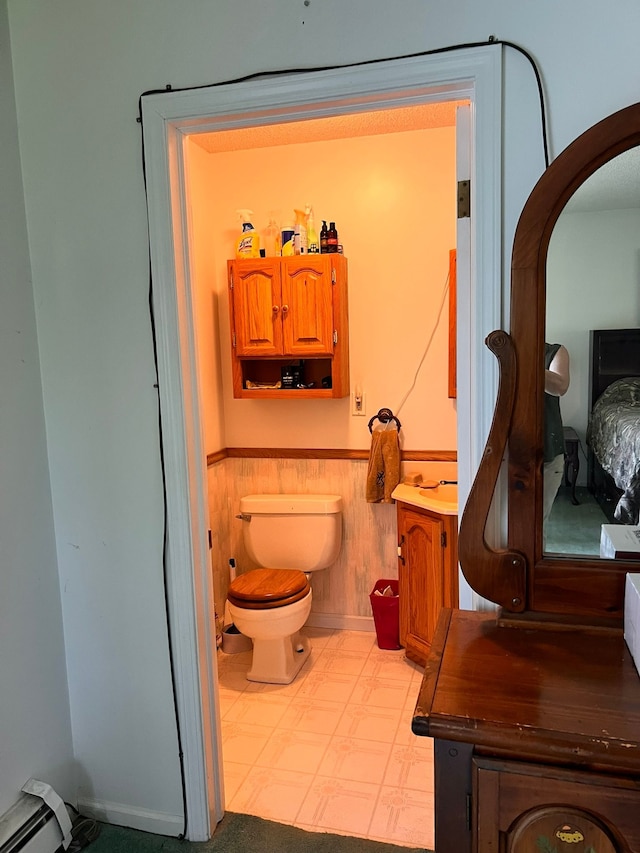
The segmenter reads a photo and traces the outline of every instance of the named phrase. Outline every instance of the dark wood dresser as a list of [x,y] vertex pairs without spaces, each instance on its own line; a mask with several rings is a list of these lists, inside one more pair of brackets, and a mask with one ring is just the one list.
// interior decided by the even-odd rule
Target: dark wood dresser
[[445,609],[441,615],[413,718],[413,733],[435,738],[436,853],[611,853],[639,853],[640,845],[640,679],[621,634],[588,630],[512,627],[492,614]]
[[[640,853],[640,679],[623,637],[626,574],[638,571],[638,563],[621,554],[614,559],[545,552],[544,539],[545,342],[547,338],[547,288],[567,288],[569,284],[546,263],[552,232],[569,201],[606,164],[620,170],[635,161],[634,149],[640,149],[640,102],[610,115],[582,133],[545,169],[522,210],[512,244],[510,330],[494,330],[485,341],[499,362],[499,385],[494,417],[475,479],[464,506],[458,538],[459,562],[466,580],[478,597],[496,605],[495,613],[444,610],[436,627],[412,724],[414,733],[435,739],[436,853]],[[624,376],[637,375],[639,357],[622,359],[625,331],[614,330],[603,386],[614,380],[618,367]],[[628,325],[624,312],[612,326]],[[578,370],[571,382],[580,382]]]

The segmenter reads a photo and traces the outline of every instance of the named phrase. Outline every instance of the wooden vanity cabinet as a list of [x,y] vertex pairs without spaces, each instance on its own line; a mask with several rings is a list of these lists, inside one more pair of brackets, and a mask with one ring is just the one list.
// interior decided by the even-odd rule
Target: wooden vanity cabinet
[[430,650],[441,608],[457,606],[458,597],[457,516],[439,515],[398,501],[397,505],[398,545],[400,644],[405,647],[407,658],[424,666]]
[[[349,374],[347,260],[340,254],[320,254],[280,258],[241,259],[228,261],[233,380],[234,398],[288,398],[343,397],[349,394]],[[247,380],[264,384],[272,384],[280,380],[282,366],[297,364],[304,359],[304,382],[313,384],[312,388],[269,389],[265,388],[247,389]]]

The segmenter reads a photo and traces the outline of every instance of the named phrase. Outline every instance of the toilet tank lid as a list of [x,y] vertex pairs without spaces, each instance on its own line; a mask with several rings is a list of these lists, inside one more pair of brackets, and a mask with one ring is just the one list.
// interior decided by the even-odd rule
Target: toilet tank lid
[[258,494],[245,496],[240,499],[240,512],[248,514],[333,514],[340,513],[342,509],[342,499],[340,495],[326,494]]

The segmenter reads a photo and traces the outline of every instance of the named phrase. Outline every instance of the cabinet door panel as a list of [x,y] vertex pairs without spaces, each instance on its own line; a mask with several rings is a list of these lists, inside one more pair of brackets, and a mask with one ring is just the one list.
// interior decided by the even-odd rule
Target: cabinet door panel
[[438,517],[403,508],[398,515],[402,557],[399,566],[400,596],[400,617],[401,643],[423,662],[428,654],[440,611],[444,602],[444,570],[443,541],[444,525]]
[[477,829],[477,853],[493,853],[498,850],[508,853],[527,853],[534,851],[585,853],[630,853],[639,849],[640,837],[640,792],[636,781],[628,778],[521,763],[478,758],[473,760],[474,776],[475,821]]
[[327,257],[309,255],[299,259],[289,260],[283,271],[282,288],[282,316],[283,346],[285,354],[300,357],[307,355],[331,355],[333,351],[333,301],[331,271],[331,259]]
[[260,259],[254,264],[243,262],[233,266],[232,307],[234,320],[236,352],[237,356],[265,356],[282,354],[281,287],[279,262]]

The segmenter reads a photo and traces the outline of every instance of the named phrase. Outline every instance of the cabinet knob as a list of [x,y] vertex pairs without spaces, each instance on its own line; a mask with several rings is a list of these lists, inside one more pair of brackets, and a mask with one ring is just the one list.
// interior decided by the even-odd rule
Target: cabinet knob
[[279,306],[275,305],[272,307],[272,311],[274,315],[278,315],[276,314],[280,311]]
[[285,305],[282,306],[282,313],[285,314],[289,311],[289,306],[285,304]]

